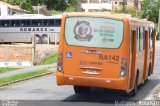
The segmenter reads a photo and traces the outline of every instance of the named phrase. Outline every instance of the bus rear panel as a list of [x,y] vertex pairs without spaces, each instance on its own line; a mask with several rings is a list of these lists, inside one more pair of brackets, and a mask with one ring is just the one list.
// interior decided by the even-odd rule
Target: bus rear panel
[[[127,40],[124,39],[125,28],[125,24],[123,20],[117,19],[113,19],[105,17],[83,16],[68,16],[63,19],[62,26],[59,50],[58,56],[57,77],[57,85],[67,85],[88,86],[93,87],[108,88],[122,90],[127,90],[127,84],[128,82],[126,77],[128,73],[127,72],[128,66],[127,62],[129,46],[124,44]],[[125,53],[124,49],[127,51]]]

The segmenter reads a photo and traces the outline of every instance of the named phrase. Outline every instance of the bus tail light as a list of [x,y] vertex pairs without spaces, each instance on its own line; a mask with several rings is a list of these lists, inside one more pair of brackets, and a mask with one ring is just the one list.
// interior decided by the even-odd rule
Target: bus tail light
[[63,56],[63,55],[64,54],[60,53],[58,55],[57,68],[58,71],[61,72],[63,71],[63,60],[62,62],[63,58],[62,60]]
[[127,61],[125,57],[122,57],[122,59],[120,67],[120,77],[124,77],[126,75],[127,65]]

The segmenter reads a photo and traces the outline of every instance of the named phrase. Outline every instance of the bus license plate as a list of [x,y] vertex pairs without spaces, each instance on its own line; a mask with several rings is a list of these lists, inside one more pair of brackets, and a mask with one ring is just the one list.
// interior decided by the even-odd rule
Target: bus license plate
[[86,73],[97,74],[97,71],[93,69],[86,69],[85,71]]

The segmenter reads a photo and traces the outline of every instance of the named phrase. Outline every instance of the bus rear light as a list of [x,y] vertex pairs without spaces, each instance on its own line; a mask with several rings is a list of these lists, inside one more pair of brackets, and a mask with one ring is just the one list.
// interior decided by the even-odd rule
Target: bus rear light
[[127,69],[123,66],[121,66],[121,71],[125,71]]
[[62,65],[62,61],[58,61],[57,63],[59,67],[60,66]]
[[63,54],[61,53],[59,53],[58,56],[57,69],[60,73],[61,72],[63,71],[63,60],[62,62]]
[[122,60],[120,68],[120,77],[124,77],[126,74],[127,61],[125,57],[122,57]]

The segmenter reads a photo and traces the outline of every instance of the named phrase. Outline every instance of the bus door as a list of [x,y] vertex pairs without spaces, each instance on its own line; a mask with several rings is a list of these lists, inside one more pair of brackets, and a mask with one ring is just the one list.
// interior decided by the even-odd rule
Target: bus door
[[148,57],[149,67],[151,72],[149,72],[149,76],[152,72],[152,65],[153,67],[152,63],[153,65],[152,61],[153,57],[152,58],[153,54],[153,38],[152,40],[153,36],[153,29],[151,28],[149,28],[148,33],[149,37],[148,40],[149,44],[148,42],[148,48],[149,52],[148,53]]
[[130,70],[129,77],[130,81],[129,79],[129,85],[130,85],[128,90],[132,90],[134,88],[135,78],[135,70],[136,66],[135,68],[136,60],[137,43],[138,33],[136,29],[136,27],[134,27],[130,29]]
[[144,63],[144,70],[143,77],[143,81],[145,81],[146,77],[147,79],[149,68],[149,63],[148,65],[149,61],[149,54],[150,50],[149,52],[148,41],[149,38],[148,29],[145,28],[144,41],[144,48],[145,52]]

